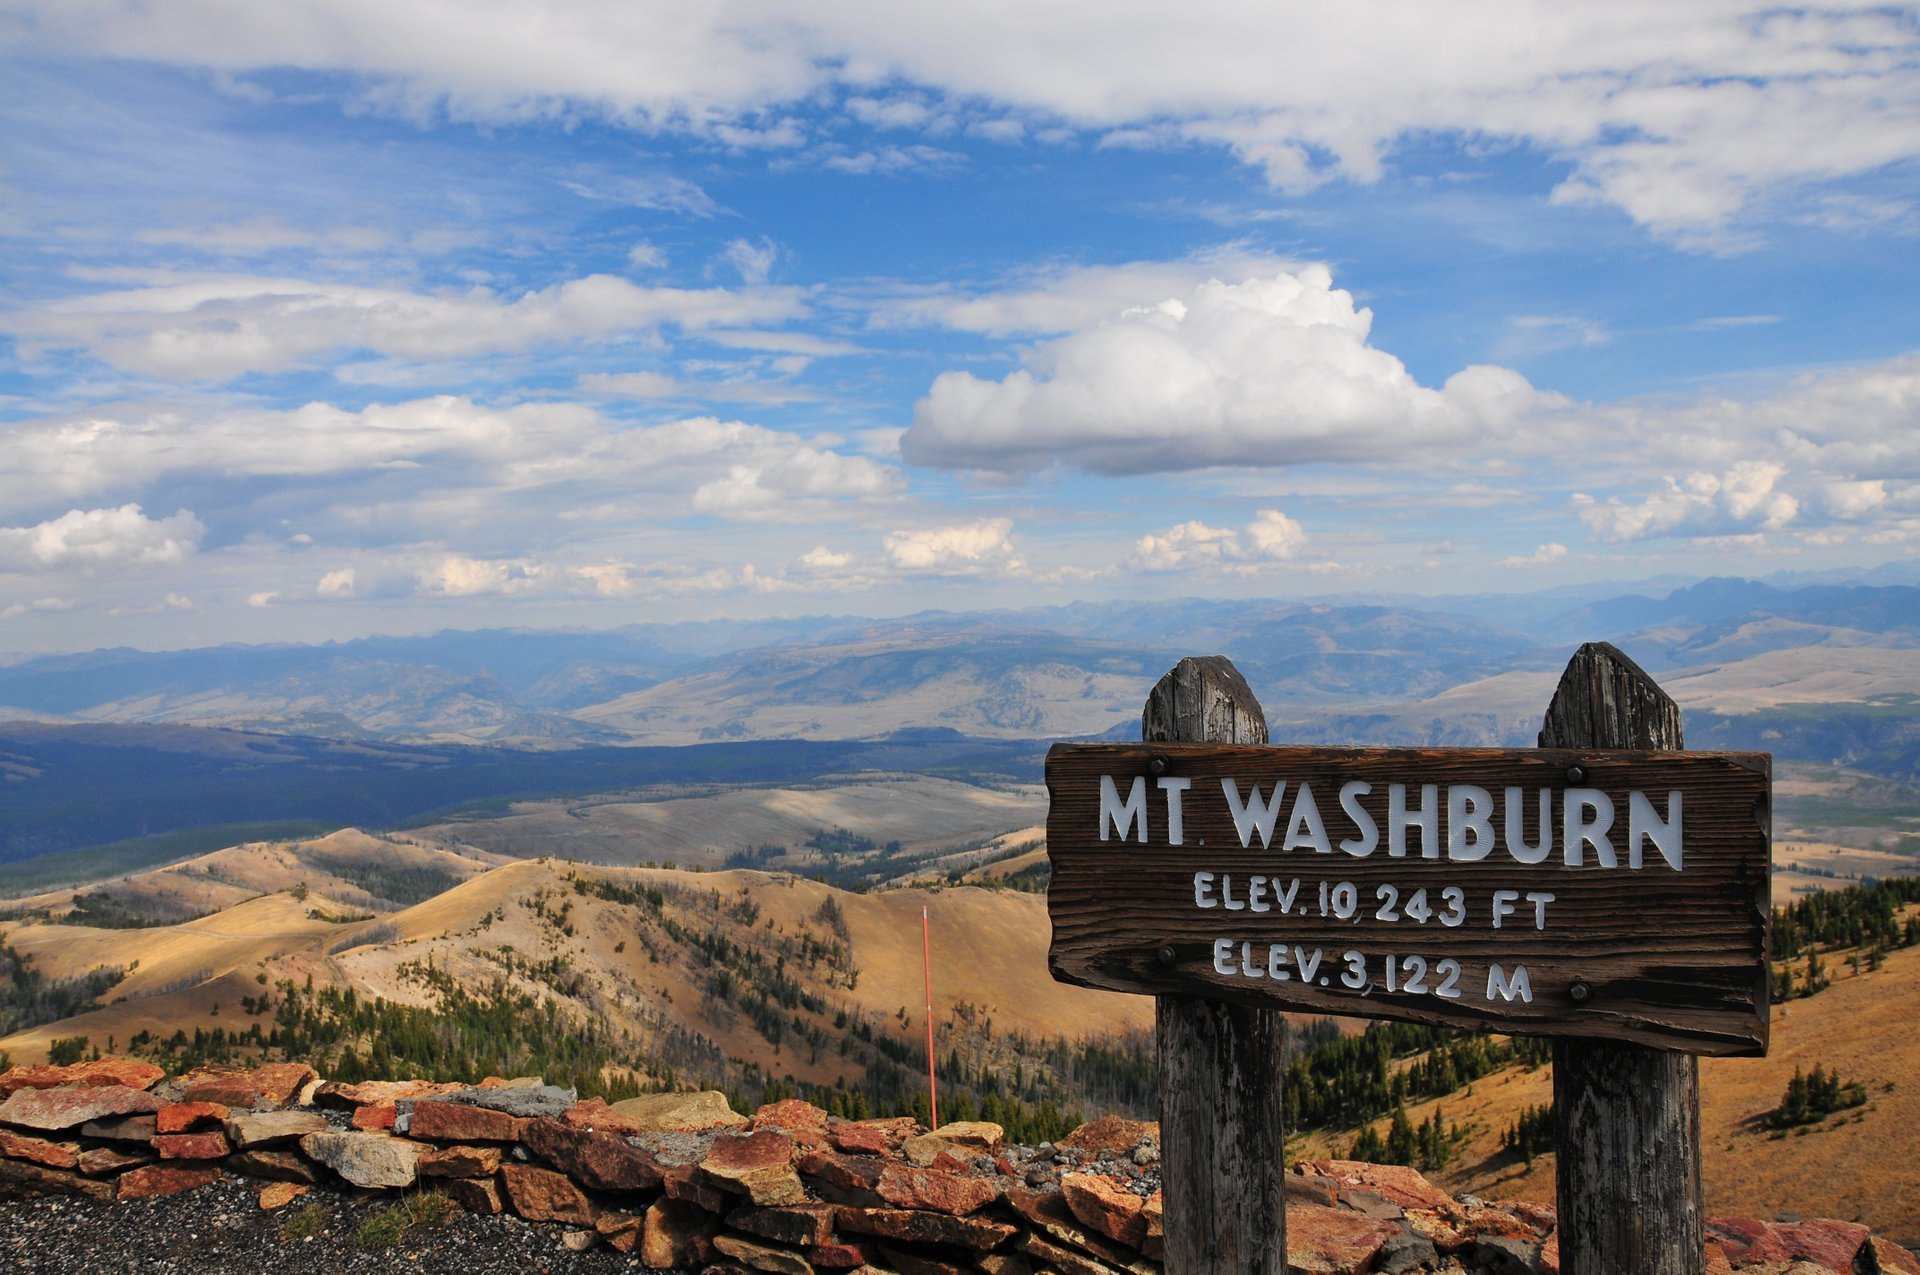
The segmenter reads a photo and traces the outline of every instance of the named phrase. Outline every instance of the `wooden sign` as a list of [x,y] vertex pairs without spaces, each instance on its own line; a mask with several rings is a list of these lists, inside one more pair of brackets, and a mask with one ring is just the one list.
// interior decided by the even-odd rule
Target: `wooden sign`
[[1770,755],[1739,753],[1281,747],[1157,744],[1056,746],[1048,753],[1051,970],[1062,981],[1126,992],[1199,996],[1304,1012],[1394,1018],[1514,1033],[1612,1039],[1694,1054],[1763,1055],[1768,1039],[1770,888]]

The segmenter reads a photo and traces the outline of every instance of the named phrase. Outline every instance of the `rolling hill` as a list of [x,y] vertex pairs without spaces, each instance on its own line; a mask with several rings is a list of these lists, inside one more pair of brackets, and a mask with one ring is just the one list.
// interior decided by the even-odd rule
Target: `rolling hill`
[[[875,1108],[906,1105],[924,1074],[920,909],[931,915],[938,1017],[948,1024],[942,1056],[964,1054],[969,1079],[991,1069],[1011,1100],[1074,1106],[1101,1096],[1119,1108],[1140,1102],[1134,1074],[1150,1063],[1151,1002],[1058,985],[1047,974],[1044,899],[1028,893],[970,888],[901,889],[858,895],[781,873],[589,868],[553,859],[474,869],[463,881],[405,908],[341,915],[355,876],[399,856],[440,864],[443,850],[370,838],[336,838],[297,847],[245,847],[214,857],[239,876],[238,859],[255,858],[260,885],[297,874],[308,888],[258,895],[201,918],[125,930],[24,919],[0,923],[0,954],[49,983],[107,976],[96,1007],[15,1029],[0,1044],[17,1061],[41,1059],[64,1037],[143,1051],[180,1064],[280,1045],[351,1076],[359,1062],[441,1041],[448,1053],[416,1058],[417,1066],[445,1068],[458,1051],[504,1050],[497,1059],[466,1056],[472,1070],[544,1061],[593,1086],[656,1086],[692,1079],[758,1094],[773,1082],[859,1095]],[[179,887],[161,877],[198,877],[197,864],[114,885],[124,899],[175,900]],[[486,1021],[479,1043],[461,1045],[463,1024]],[[1114,1079],[1114,1056],[1133,1060]]]

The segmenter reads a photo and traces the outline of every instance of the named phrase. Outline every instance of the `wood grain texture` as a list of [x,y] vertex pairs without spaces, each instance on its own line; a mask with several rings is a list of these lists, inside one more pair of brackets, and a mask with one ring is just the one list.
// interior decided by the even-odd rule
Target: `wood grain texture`
[[[1771,760],[1762,754],[1628,752],[1592,749],[1343,749],[1147,744],[1061,745],[1048,754],[1051,962],[1056,978],[1114,990],[1202,996],[1306,1012],[1363,1015],[1524,1033],[1613,1039],[1714,1054],[1755,1054],[1765,1050],[1769,852],[1765,814]],[[1406,857],[1393,857],[1387,844],[1390,785],[1398,782],[1417,805],[1422,784],[1433,784],[1443,849],[1448,789],[1470,784],[1492,798],[1496,841],[1483,859],[1423,858],[1418,832],[1409,832]],[[1507,789],[1518,788],[1522,840],[1539,844],[1543,794],[1555,845],[1563,845],[1568,791],[1603,793],[1616,809],[1612,867],[1589,845],[1576,867],[1558,850],[1544,863],[1521,863],[1506,848]],[[1338,800],[1343,782],[1369,784],[1357,801],[1377,827],[1382,844],[1364,856],[1285,845],[1302,784],[1310,788],[1331,846],[1361,833]],[[1633,869],[1627,835],[1631,791],[1643,791],[1663,816],[1674,790],[1684,793],[1684,870],[1675,871],[1648,841]],[[1242,794],[1288,784],[1267,845],[1256,831],[1244,846],[1223,780]],[[1122,839],[1102,814],[1102,777],[1123,797],[1141,780],[1147,840],[1133,822]],[[1347,916],[1324,910],[1319,890],[1349,882],[1358,906]],[[1528,971],[1528,997],[1508,1001],[1491,988],[1519,966]],[[1160,783],[1182,781],[1182,844],[1172,844],[1170,803]],[[1461,924],[1441,921],[1443,891],[1459,890]],[[1246,905],[1256,876],[1267,879],[1264,914]],[[1348,952],[1360,959],[1365,983],[1343,984]],[[1441,962],[1458,963],[1451,998],[1442,995]],[[1403,977],[1414,957],[1432,974],[1419,984]],[[1213,873],[1205,908],[1196,896],[1198,872]],[[1216,941],[1230,940],[1230,975],[1221,972]],[[1274,896],[1297,880],[1298,892],[1284,911]],[[1504,892],[1508,911],[1494,928],[1496,892]],[[1420,890],[1428,917],[1408,915]],[[1539,914],[1527,894],[1552,894]],[[1388,956],[1402,975],[1389,983]],[[1303,979],[1314,951],[1321,963]]]
[[[1284,1073],[1285,1020],[1279,1012],[1216,1000],[1164,996],[1156,998],[1156,1031],[1160,1081],[1166,1275],[1286,1275]],[[1232,662],[1217,656],[1184,659],[1155,686],[1142,712],[1144,740],[1258,745],[1267,739],[1264,713]]]
[[[1698,1058],[1689,1055],[1601,1041],[1558,1040],[1554,1048],[1554,1098],[1557,1117],[1557,1190],[1561,1269],[1564,1275],[1704,1275],[1705,1259]],[[1547,711],[1539,742],[1546,748],[1680,749],[1684,742],[1678,706],[1641,670],[1610,644],[1587,644],[1572,658]],[[1765,979],[1758,1012],[1767,1014]],[[1664,915],[1654,911],[1652,923],[1664,925]]]

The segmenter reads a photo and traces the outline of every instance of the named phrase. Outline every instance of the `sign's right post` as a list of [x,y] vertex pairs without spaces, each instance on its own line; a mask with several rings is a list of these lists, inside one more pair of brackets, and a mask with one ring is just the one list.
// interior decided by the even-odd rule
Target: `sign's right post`
[[[1560,1268],[1564,1275],[1705,1275],[1704,1224],[1698,1059],[1694,1055],[1594,1040],[1561,1038],[1553,1046],[1553,1086],[1557,1125],[1557,1201]],[[1683,748],[1679,707],[1637,665],[1608,643],[1584,645],[1569,663],[1548,708],[1539,741],[1541,747],[1676,750]],[[1661,924],[1656,898],[1622,905],[1647,907],[1646,924]]]

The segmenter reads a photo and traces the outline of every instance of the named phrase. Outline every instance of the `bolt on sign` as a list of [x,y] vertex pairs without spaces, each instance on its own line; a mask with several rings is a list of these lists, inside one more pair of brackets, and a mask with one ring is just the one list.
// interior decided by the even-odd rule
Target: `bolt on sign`
[[1763,1055],[1768,1039],[1770,904],[1770,755],[1753,753],[1458,749],[1364,749],[1157,743],[1054,746],[1046,760],[1052,973],[1064,982],[1133,993],[1199,996],[1304,1012],[1390,1018],[1512,1033],[1609,1039],[1701,1055]]

